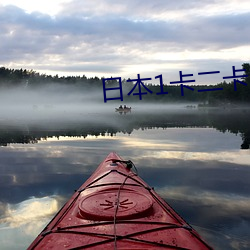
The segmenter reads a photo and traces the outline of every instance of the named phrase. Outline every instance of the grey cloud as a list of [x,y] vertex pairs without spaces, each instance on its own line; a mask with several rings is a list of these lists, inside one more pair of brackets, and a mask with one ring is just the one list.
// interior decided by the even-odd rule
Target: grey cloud
[[185,37],[187,42],[192,44],[201,46],[203,42],[204,43],[202,47],[209,45],[209,47],[216,48],[228,48],[237,46],[248,45],[250,37],[250,33],[245,31],[249,30],[248,24],[250,21],[250,16],[248,12],[244,14],[232,15],[224,15],[208,17],[194,18],[189,25],[182,24],[182,29],[186,29],[186,35]]
[[[53,64],[50,68],[51,70],[65,72],[84,72],[88,71],[100,73],[110,73],[110,74],[114,73],[119,72],[120,68],[121,67],[110,64],[112,65],[94,64],[96,65],[91,64],[87,65],[80,65],[76,63],[77,64],[63,66],[57,65],[53,66]],[[38,67],[41,69],[46,69],[46,67],[42,66]]]
[[[30,42],[31,36],[36,36],[40,39],[45,39],[51,40],[55,36],[62,36],[67,34],[67,38],[73,42],[76,37],[88,42],[99,42],[106,41],[111,44],[123,42],[154,42],[159,41],[176,43],[182,46],[187,46],[191,47],[199,45],[204,47],[208,45],[234,43],[241,44],[246,44],[249,38],[242,39],[242,31],[248,29],[247,23],[250,21],[250,14],[231,15],[211,17],[195,17],[187,23],[179,21],[174,22],[162,21],[137,21],[126,18],[107,16],[103,17],[87,18],[58,16],[54,19],[47,15],[43,15],[40,13],[34,13],[28,14],[18,8],[12,6],[8,6],[1,9],[2,20],[6,20],[1,24],[1,29],[7,31],[13,28],[19,33],[23,33],[28,36],[26,41]],[[44,40],[40,43],[48,45]],[[244,32],[245,37],[249,35]]]
[[153,1],[149,0],[142,0],[136,1],[132,0],[128,0],[125,2],[119,2],[112,0],[98,1],[100,0],[85,1],[75,0],[69,2],[65,4],[65,9],[61,12],[65,15],[73,15],[88,16],[103,16],[109,14],[109,16],[120,16],[124,17],[128,16],[139,17],[146,17],[151,16],[154,14],[160,14],[171,11],[179,11],[199,8],[209,4],[217,3],[219,1],[211,1],[207,0],[201,1],[195,0],[189,1],[181,0],[177,1],[165,0],[157,0]]
[[[136,63],[153,63],[148,59],[143,57],[143,53],[168,52],[182,51],[186,49],[193,51],[204,49],[208,50],[217,50],[247,45],[250,38],[250,33],[246,32],[250,21],[250,13],[234,15],[195,16],[187,21],[177,20],[155,20],[151,19],[137,20],[134,14],[144,12],[154,14],[159,10],[167,11],[165,5],[168,6],[168,10],[173,10],[182,4],[181,12],[186,8],[196,8],[200,3],[193,1],[188,5],[184,0],[175,4],[163,1],[130,2],[126,4],[115,4],[114,11],[117,7],[123,15],[113,15],[112,8],[106,6],[113,4],[111,0],[102,3],[111,13],[102,13],[98,16],[92,16],[91,9],[96,1],[89,3],[82,15],[70,15],[65,12],[60,13],[54,17],[37,12],[29,14],[16,6],[0,6],[0,42],[1,63],[5,64],[11,61],[23,61],[34,62],[42,68],[44,64],[56,69],[76,71],[80,69],[95,72],[117,72],[125,65]],[[80,1],[74,1],[70,4],[81,11]],[[77,63],[90,62],[90,66],[78,66]],[[59,56],[60,61],[55,62],[50,59],[54,56]],[[71,67],[62,66],[70,63]],[[124,50],[120,53],[119,51],[123,46]],[[202,2],[203,6],[209,2]],[[72,13],[70,7],[68,13]],[[159,64],[163,62],[154,61]]]

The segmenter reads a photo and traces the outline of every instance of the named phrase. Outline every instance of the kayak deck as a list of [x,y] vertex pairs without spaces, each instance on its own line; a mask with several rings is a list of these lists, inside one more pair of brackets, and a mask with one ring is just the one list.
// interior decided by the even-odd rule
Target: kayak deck
[[134,166],[131,161],[124,161],[116,153],[110,153],[93,174],[75,193],[72,197],[38,236],[28,249],[122,249],[193,249],[213,249],[203,241],[197,232],[186,222],[150,187],[134,172],[130,169]]

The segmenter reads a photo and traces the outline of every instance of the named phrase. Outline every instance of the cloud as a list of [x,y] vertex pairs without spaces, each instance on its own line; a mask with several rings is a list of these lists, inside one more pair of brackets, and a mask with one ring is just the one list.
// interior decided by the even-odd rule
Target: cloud
[[[244,46],[249,49],[248,41],[250,40],[250,35],[247,31],[250,18],[249,12],[243,11],[237,6],[233,9],[233,0],[230,4],[225,1],[193,1],[189,2],[183,1],[140,1],[116,2],[112,0],[100,1],[82,1],[76,0],[65,3],[64,8],[54,16],[36,11],[29,13],[19,7],[8,5],[0,7],[0,37],[1,41],[0,50],[1,55],[0,62],[3,66],[30,68],[37,70],[56,72],[68,72],[84,74],[86,72],[100,76],[113,74],[131,77],[134,68],[141,72],[158,72],[170,65],[176,65],[180,64],[185,68],[192,68],[197,59],[206,61],[215,60],[218,66],[222,62],[228,63],[227,49],[237,50]],[[235,53],[233,59],[240,63],[249,58],[241,50],[239,54]],[[203,16],[197,9],[207,10]],[[226,12],[217,11],[225,6]],[[246,0],[241,5],[246,6]],[[211,14],[213,9],[215,14]]]
[[160,19],[163,17],[167,17],[167,19],[178,18],[182,18],[183,16],[190,15],[194,13],[197,14],[196,11],[201,9],[204,10],[208,8],[208,6],[213,6],[217,3],[225,3],[225,1],[207,1],[209,0],[201,1],[193,0],[188,2],[184,0],[177,1],[165,0],[164,1],[160,0],[153,1],[147,0],[141,0],[137,1],[129,0],[125,2],[119,2],[112,0],[100,1],[102,0],[84,1],[76,0],[65,3],[65,8],[60,12],[66,15],[70,15],[89,16],[87,17],[96,16],[128,17],[133,18],[139,20],[156,19]]

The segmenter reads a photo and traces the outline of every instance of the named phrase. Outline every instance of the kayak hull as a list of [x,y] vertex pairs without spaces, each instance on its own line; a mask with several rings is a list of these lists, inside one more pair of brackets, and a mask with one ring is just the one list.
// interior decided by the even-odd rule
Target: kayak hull
[[38,236],[28,249],[131,249],[212,249],[189,224],[176,213],[169,204],[168,204],[130,168],[134,165],[129,161],[125,161],[115,153],[110,153],[86,182],[76,191],[72,197]]

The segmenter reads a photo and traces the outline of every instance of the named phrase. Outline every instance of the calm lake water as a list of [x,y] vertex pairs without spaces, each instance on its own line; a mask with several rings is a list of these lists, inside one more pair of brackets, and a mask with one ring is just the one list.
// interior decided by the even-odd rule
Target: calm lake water
[[[70,110],[45,111],[36,107],[29,110],[31,115],[0,118],[0,237],[1,249],[25,249],[73,193],[91,174],[105,157],[112,151],[117,152],[122,158],[132,160],[136,166],[141,177],[151,186],[216,249],[250,249],[250,110],[246,109],[226,109],[200,110],[196,108],[189,109],[178,107],[165,106],[154,108],[145,108],[135,107],[129,114],[121,114],[113,112],[114,108],[108,109],[104,112],[99,111],[82,113]],[[40,115],[34,116],[34,112]]]

